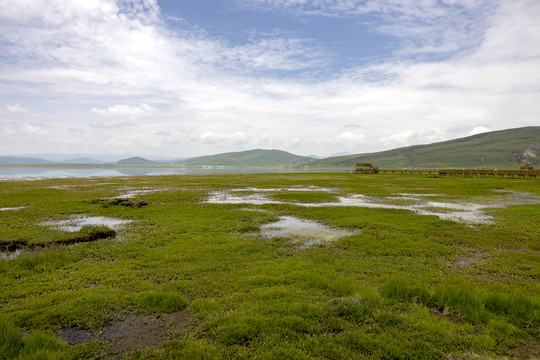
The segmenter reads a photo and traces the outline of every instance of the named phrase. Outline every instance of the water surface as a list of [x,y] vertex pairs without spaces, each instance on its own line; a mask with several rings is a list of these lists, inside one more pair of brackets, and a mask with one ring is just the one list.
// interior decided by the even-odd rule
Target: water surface
[[336,229],[325,226],[314,221],[301,219],[290,216],[282,216],[279,221],[261,226],[261,235],[272,238],[277,237],[289,237],[293,238],[297,241],[301,242],[301,247],[311,247],[316,245],[334,241],[341,238],[357,234],[360,232],[355,233],[342,229]]
[[54,229],[71,232],[76,232],[81,230],[83,226],[105,226],[110,228],[114,230],[117,230],[127,223],[131,222],[131,220],[116,219],[107,217],[99,216],[75,216],[65,220],[48,221],[40,224],[43,225],[48,226]]
[[269,173],[290,173],[301,172],[297,170],[274,168],[203,168],[161,167],[108,167],[44,166],[0,166],[0,180],[27,180],[40,179],[65,178],[115,177],[147,175],[151,176],[170,175],[201,175],[224,174],[246,174]]
[[[494,219],[483,211],[487,209],[522,204],[540,204],[540,197],[526,193],[514,192],[499,196],[497,200],[483,203],[439,201],[428,199],[432,197],[444,197],[439,194],[400,194],[388,197],[375,197],[358,194],[350,194],[337,197],[335,202],[317,203],[295,203],[276,200],[272,198],[272,194],[281,191],[299,190],[295,189],[264,189],[246,188],[211,192],[205,202],[219,204],[248,204],[252,205],[283,204],[307,207],[335,207],[342,206],[408,210],[420,215],[431,215],[439,217],[440,219],[471,224],[492,224]],[[329,192],[328,188],[321,188],[320,191]],[[317,191],[317,187],[311,187],[310,191]]]

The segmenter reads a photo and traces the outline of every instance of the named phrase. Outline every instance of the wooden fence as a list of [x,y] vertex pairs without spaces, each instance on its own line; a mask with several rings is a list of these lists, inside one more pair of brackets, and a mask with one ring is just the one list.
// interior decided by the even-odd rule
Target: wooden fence
[[402,169],[379,169],[378,172],[385,173],[419,173],[436,174],[444,176],[487,176],[497,177],[495,176],[504,177],[522,177],[535,178],[540,177],[540,170],[536,169],[514,170],[505,170],[467,169],[440,169],[418,168],[404,168]]

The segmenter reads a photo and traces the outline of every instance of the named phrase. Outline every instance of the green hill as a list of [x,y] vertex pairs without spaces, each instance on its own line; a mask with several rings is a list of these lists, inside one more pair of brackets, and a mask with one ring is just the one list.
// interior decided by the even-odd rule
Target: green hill
[[245,167],[276,167],[293,166],[307,163],[314,160],[311,157],[299,156],[280,150],[267,150],[257,149],[247,151],[226,153],[214,155],[198,157],[185,160],[174,163],[175,165],[196,166],[222,166]]
[[162,166],[163,164],[161,163],[149,160],[139,157],[130,157],[132,158],[123,159],[118,161],[113,165],[120,166]]
[[516,168],[527,162],[533,165],[540,164],[540,126],[535,126],[490,132],[453,140],[425,145],[417,145],[379,152],[336,157],[318,160],[307,165],[311,168],[352,168],[358,162],[369,162],[381,168],[401,168],[405,167],[430,168]]

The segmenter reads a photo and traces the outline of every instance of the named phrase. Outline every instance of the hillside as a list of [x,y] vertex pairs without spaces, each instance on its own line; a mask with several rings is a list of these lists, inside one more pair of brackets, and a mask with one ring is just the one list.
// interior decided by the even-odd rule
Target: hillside
[[246,167],[278,167],[299,165],[311,162],[313,159],[309,157],[299,156],[280,150],[267,150],[258,149],[246,151],[225,153],[216,155],[197,157],[173,163],[176,165],[195,166],[223,166]]
[[527,161],[534,166],[540,164],[540,126],[490,132],[433,144],[404,147],[386,151],[329,158],[315,161],[309,164],[309,168],[353,168],[356,162],[370,162],[382,168],[401,168],[405,167],[438,168],[517,168]]
[[130,157],[132,158],[123,159],[118,161],[113,165],[120,166],[163,166],[163,163],[158,162],[145,159],[141,157]]
[[70,159],[62,161],[62,163],[69,164],[85,164],[100,165],[107,164],[107,162],[91,158],[77,158],[73,159]]
[[0,164],[49,164],[52,162],[47,160],[39,158],[24,157],[12,156],[0,156]]

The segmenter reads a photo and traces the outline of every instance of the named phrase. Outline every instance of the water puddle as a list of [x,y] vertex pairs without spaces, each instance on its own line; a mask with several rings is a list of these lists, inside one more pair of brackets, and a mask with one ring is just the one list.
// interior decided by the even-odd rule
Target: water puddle
[[526,192],[515,191],[498,189],[494,189],[490,191],[497,193],[502,193],[498,197],[502,200],[503,206],[521,205],[532,204],[540,204],[540,197]]
[[18,207],[10,207],[0,208],[0,211],[13,211],[20,210],[26,208],[25,206],[22,206]]
[[126,198],[132,198],[137,196],[140,195],[148,194],[158,192],[166,191],[169,189],[159,189],[148,187],[147,188],[133,189],[125,189],[126,192],[119,195],[119,197]]
[[131,220],[124,220],[98,216],[94,217],[84,216],[74,216],[69,219],[63,220],[52,221],[42,222],[41,225],[48,226],[53,229],[71,232],[76,232],[81,230],[83,226],[105,226],[114,230],[119,230],[122,226],[131,222]]
[[252,187],[236,189],[232,189],[231,191],[238,192],[256,192],[260,193],[281,192],[291,191],[300,192],[321,192],[332,193],[337,191],[336,189],[332,188],[321,187],[315,186],[294,186],[289,188],[256,188]]
[[0,251],[0,259],[5,260],[10,260],[18,258],[22,253],[22,249],[17,249],[13,251]]
[[[407,205],[384,203],[389,198],[373,198],[362,195],[348,195],[350,196],[338,198],[339,204],[324,204],[327,206],[345,206],[392,209],[405,210],[412,211],[419,215],[431,215],[436,216],[443,220],[448,220],[458,222],[480,224],[488,224],[493,222],[493,218],[481,210],[490,207],[489,205],[468,203],[470,204],[429,201],[425,201],[420,197],[412,199],[416,201],[412,204]],[[411,199],[412,194],[406,197]],[[309,206],[313,206],[317,204],[309,204]]]
[[[75,233],[72,237],[66,239],[54,240],[42,243],[29,243],[25,240],[0,240],[0,259],[5,260],[11,260],[17,258],[24,253],[38,249],[77,244],[79,243],[92,242],[104,239],[113,238],[117,235],[117,230],[124,224],[131,222],[131,220],[122,220],[103,217],[82,217],[78,216],[67,220],[51,221],[40,223],[53,229]],[[80,233],[84,226],[105,226],[105,228],[89,228]]]
[[487,263],[487,259],[486,254],[475,254],[477,255],[464,256],[459,258],[454,261],[449,263],[450,266],[455,269],[463,269],[475,266],[476,265],[481,265]]
[[342,229],[336,229],[325,226],[310,220],[303,220],[295,217],[287,216],[282,216],[279,221],[261,226],[261,235],[271,238],[280,237],[290,237],[301,243],[301,247],[305,248],[334,241],[341,238],[357,234],[360,232],[352,232]]
[[215,191],[217,192],[212,192],[208,198],[205,202],[207,203],[220,204],[248,204],[253,205],[276,204],[280,204],[284,202],[274,200],[270,200],[266,194],[255,193],[251,194],[247,194],[245,193],[239,194],[238,191]]
[[337,202],[317,203],[294,203],[275,200],[270,197],[272,193],[283,191],[335,191],[334,189],[311,187],[305,188],[263,189],[250,188],[211,192],[205,202],[217,204],[249,204],[253,205],[280,204],[294,205],[308,207],[325,207],[346,206],[405,210],[412,211],[419,215],[431,215],[439,217],[440,219],[471,224],[492,224],[494,219],[482,210],[489,208],[523,204],[540,204],[540,197],[526,193],[518,192],[500,191],[508,194],[500,196],[501,200],[482,204],[474,203],[461,203],[434,201],[428,198],[442,196],[437,194],[412,194],[408,193],[389,197],[371,197],[359,194],[354,194],[337,197]]

